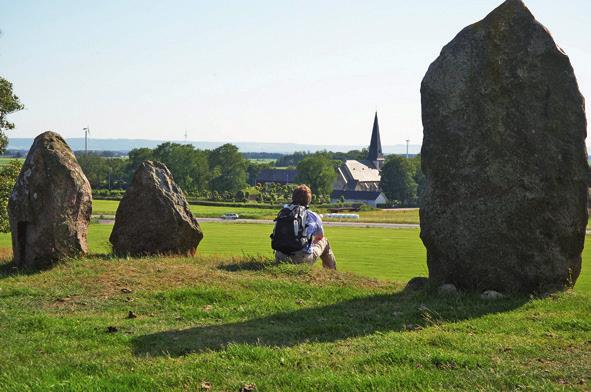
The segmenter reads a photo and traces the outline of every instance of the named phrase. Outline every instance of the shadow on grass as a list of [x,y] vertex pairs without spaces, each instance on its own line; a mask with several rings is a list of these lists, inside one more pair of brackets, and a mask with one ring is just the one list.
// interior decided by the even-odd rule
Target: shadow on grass
[[[56,261],[52,263],[43,264],[35,267],[22,267],[18,266],[12,261],[12,257],[8,258],[0,259],[0,280],[11,277],[32,275],[51,270],[60,265],[69,263],[72,259],[65,259]],[[105,254],[88,254],[80,258],[97,261],[105,261],[119,259],[111,254],[103,253]]]
[[267,258],[256,256],[245,256],[240,259],[236,259],[229,262],[225,262],[218,265],[219,269],[230,272],[251,271],[260,271],[278,264],[272,261]]
[[364,336],[380,332],[403,331],[475,318],[485,315],[513,310],[527,302],[527,298],[516,298],[500,300],[495,302],[485,302],[474,296],[461,296],[454,299],[442,299],[430,296],[423,292],[400,292],[395,294],[377,295],[353,299],[329,305],[274,314],[266,317],[221,325],[203,326],[180,330],[170,330],[137,337],[133,341],[133,348],[135,356],[181,356],[192,353],[223,349],[229,344],[238,344],[261,345],[275,347],[288,347],[307,342],[332,342],[348,338]]
[[53,267],[50,265],[43,266],[36,268],[22,268],[17,266],[11,259],[7,260],[0,261],[0,279],[23,275],[23,276],[36,274],[37,273],[51,269]]

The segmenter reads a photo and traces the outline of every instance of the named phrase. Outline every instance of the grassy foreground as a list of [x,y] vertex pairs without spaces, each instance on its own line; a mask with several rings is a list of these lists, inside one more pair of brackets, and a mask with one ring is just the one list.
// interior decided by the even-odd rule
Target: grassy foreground
[[7,391],[199,390],[205,381],[219,391],[238,391],[244,384],[255,383],[259,391],[378,390],[588,390],[591,365],[591,297],[588,292],[573,291],[543,299],[511,298],[489,303],[467,294],[454,298],[438,298],[423,292],[403,292],[402,285],[299,266],[272,266],[257,258],[205,257],[196,258],[124,259],[95,258],[72,260],[50,270],[27,275],[14,274],[6,264],[0,264],[0,333],[3,339],[0,360],[0,390]]
[[[0,261],[0,391],[202,390],[202,383],[210,383],[213,391],[237,391],[246,384],[255,383],[259,391],[376,390],[589,390],[591,386],[591,253],[584,253],[584,270],[575,290],[541,299],[509,298],[490,303],[470,294],[446,299],[424,292],[404,292],[402,284],[412,276],[425,275],[424,252],[416,230],[405,230],[329,227],[327,233],[337,254],[339,273],[309,267],[269,264],[269,225],[204,223],[205,238],[196,258],[117,259],[106,256],[111,225],[90,225],[89,244],[95,255],[79,260],[70,260],[50,270],[19,275],[6,261]],[[9,237],[0,235],[0,248],[9,246]],[[358,274],[388,279],[378,280]]]

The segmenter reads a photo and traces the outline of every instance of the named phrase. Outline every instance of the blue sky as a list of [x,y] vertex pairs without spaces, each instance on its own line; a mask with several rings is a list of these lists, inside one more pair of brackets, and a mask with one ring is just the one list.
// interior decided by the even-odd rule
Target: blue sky
[[[312,144],[368,144],[374,110],[378,108],[383,144],[420,143],[422,137],[419,85],[430,63],[461,28],[486,16],[501,0],[257,1],[132,1],[0,0],[0,74],[11,81],[27,109],[11,117],[18,127],[8,135],[15,137],[33,136],[45,130],[55,130],[67,137],[82,136],[82,128],[89,124],[94,138],[114,137],[182,140],[186,127],[190,140],[219,141],[298,142]],[[527,5],[571,58],[583,94],[591,98],[591,0],[528,0]]]

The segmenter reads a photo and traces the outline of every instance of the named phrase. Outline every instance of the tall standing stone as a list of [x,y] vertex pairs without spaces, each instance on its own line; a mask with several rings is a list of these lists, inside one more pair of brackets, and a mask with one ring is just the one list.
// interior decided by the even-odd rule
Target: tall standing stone
[[45,132],[35,138],[15,185],[8,204],[14,260],[15,264],[22,267],[45,267],[60,259],[84,255],[87,251],[87,230],[92,210],[92,197],[90,185],[71,150],[62,137],[55,132]]
[[465,28],[442,51],[439,57],[429,68],[421,87],[424,132],[422,167],[427,179],[427,190],[421,214],[421,237],[427,249],[429,276],[436,283],[452,283],[462,288],[526,292],[559,289],[573,284],[579,275],[587,221],[587,182],[586,121],[584,102],[568,57],[556,44],[550,34],[533,16],[521,0],[508,0],[481,21]]
[[192,214],[183,192],[175,183],[169,170],[165,165],[159,162],[145,161],[140,165],[136,171],[131,185],[126,192],[117,209],[114,227],[110,237],[114,253],[120,255],[142,256],[149,255],[194,255],[197,247],[203,236],[200,226]]

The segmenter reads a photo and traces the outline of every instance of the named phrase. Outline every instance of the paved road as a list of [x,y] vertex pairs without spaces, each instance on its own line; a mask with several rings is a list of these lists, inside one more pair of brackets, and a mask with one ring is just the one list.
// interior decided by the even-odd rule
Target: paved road
[[[420,228],[420,224],[404,224],[382,223],[347,222],[325,222],[322,223],[327,226],[348,227],[382,228],[397,229],[415,229]],[[245,219],[227,220],[218,218],[198,218],[198,222],[212,222],[232,224],[232,223],[255,224],[273,224],[272,220]],[[115,221],[112,219],[99,219],[99,224],[111,224]],[[586,234],[591,236],[591,230],[587,230]]]

